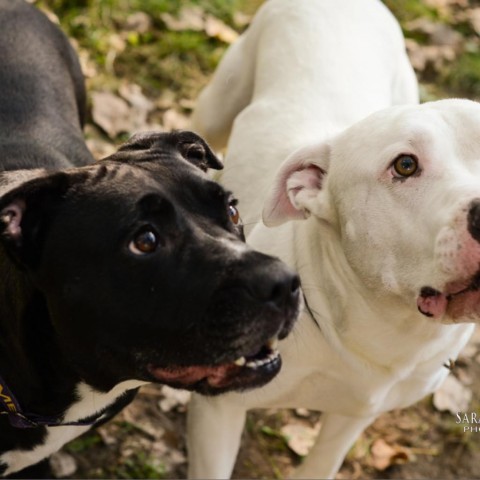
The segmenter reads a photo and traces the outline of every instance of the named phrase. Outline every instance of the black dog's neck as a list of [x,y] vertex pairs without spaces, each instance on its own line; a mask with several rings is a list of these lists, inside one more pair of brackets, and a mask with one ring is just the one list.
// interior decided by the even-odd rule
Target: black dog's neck
[[0,375],[19,402],[23,410],[45,415],[59,415],[74,399],[75,384],[80,380],[58,346],[49,317],[45,299],[24,273],[20,270],[1,252],[0,261],[3,273],[0,279]]

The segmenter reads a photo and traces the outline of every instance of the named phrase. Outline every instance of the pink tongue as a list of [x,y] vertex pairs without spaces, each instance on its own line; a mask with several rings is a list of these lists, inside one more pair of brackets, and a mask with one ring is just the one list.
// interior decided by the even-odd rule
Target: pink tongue
[[448,301],[445,295],[439,292],[437,295],[433,295],[425,296],[420,295],[417,299],[417,306],[420,312],[425,315],[430,317],[437,318],[441,317],[445,312],[447,307]]
[[151,366],[149,369],[150,373],[159,381],[181,383],[185,385],[191,385],[205,378],[208,378],[208,383],[213,386],[219,385],[225,378],[231,370],[236,368],[236,364],[223,364],[225,365],[213,366],[193,366],[183,367],[163,368]]

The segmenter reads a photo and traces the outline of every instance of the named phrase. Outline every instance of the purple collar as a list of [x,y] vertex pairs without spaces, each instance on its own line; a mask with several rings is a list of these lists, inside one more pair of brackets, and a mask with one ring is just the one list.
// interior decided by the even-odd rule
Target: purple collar
[[84,420],[69,422],[62,422],[62,418],[48,416],[44,416],[36,414],[23,412],[19,403],[1,376],[0,377],[0,415],[8,415],[11,426],[22,429],[29,428],[33,428],[43,426],[55,427],[56,426],[91,426],[102,416],[104,412],[102,412],[93,418],[90,416],[88,420]]

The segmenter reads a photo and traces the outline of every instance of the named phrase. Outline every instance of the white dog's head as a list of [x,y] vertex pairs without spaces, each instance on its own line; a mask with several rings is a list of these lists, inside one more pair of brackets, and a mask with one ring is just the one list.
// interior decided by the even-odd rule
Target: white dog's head
[[425,315],[446,322],[480,321],[480,103],[464,100],[445,100],[417,106],[392,107],[374,114],[351,127],[330,141],[301,149],[288,158],[278,173],[274,187],[264,209],[264,220],[267,225],[277,225],[291,219],[300,219],[313,215],[337,231],[347,260],[362,282],[379,293],[397,295]]

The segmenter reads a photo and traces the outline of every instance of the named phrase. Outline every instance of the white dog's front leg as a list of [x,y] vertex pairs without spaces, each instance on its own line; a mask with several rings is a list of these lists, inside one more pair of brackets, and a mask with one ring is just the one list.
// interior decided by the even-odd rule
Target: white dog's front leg
[[326,413],[322,415],[322,426],[318,437],[315,444],[303,463],[294,473],[294,478],[301,479],[333,479],[341,466],[344,458],[355,441],[364,429],[374,421],[375,417],[360,418],[343,416],[336,414]]
[[204,397],[194,394],[188,408],[187,428],[188,432],[188,454],[189,462],[188,477],[198,479],[226,479],[230,477],[234,466],[236,457],[240,444],[241,436],[245,422],[246,412],[245,408],[223,397]]

